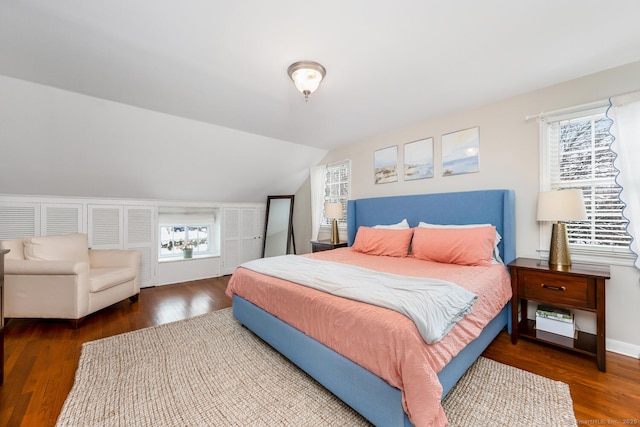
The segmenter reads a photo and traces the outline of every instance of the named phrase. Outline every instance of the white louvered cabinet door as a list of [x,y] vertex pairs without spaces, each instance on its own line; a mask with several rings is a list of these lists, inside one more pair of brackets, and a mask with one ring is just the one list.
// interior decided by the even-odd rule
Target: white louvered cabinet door
[[260,258],[262,254],[262,249],[265,208],[244,207],[240,208],[224,208],[223,223],[222,274],[232,274],[237,266],[246,261]]
[[124,206],[124,213],[125,233],[124,240],[125,244],[123,249],[131,249],[141,251],[141,287],[146,287],[155,285],[154,263],[155,251],[155,208],[148,206]]
[[265,213],[265,209],[251,209],[242,209],[242,262],[248,261],[261,258],[262,254]]
[[41,206],[41,235],[48,236],[60,235],[83,232],[83,208],[82,204],[49,204],[43,203]]
[[0,205],[0,240],[6,240],[26,238],[40,235],[40,203],[1,202]]
[[222,236],[222,274],[231,274],[240,263],[241,255],[240,235],[241,231],[240,210],[239,208],[225,208],[223,211]]
[[90,248],[95,249],[123,249],[123,206],[115,205],[88,205],[88,235]]

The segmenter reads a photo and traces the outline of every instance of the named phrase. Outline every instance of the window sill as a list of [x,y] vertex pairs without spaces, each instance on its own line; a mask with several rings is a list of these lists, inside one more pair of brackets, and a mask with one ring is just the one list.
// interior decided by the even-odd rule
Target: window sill
[[210,254],[207,254],[203,255],[195,255],[191,258],[178,257],[174,257],[162,258],[158,259],[159,264],[160,263],[165,263],[178,262],[189,261],[206,259],[213,258],[219,258],[219,255]]

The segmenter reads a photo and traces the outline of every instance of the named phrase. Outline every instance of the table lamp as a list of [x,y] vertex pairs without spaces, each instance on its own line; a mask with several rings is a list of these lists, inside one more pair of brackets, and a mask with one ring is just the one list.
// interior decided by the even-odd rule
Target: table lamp
[[333,218],[332,224],[331,243],[336,244],[340,243],[338,228],[338,224],[337,220],[343,218],[343,211],[341,203],[331,203],[327,202],[325,205],[325,212],[324,216],[327,218]]
[[571,259],[566,230],[566,224],[561,221],[574,221],[587,220],[586,215],[582,189],[567,189],[564,190],[540,192],[538,196],[537,207],[537,221],[553,221],[552,233],[551,237],[549,257],[549,265],[559,269],[566,268],[571,266]]

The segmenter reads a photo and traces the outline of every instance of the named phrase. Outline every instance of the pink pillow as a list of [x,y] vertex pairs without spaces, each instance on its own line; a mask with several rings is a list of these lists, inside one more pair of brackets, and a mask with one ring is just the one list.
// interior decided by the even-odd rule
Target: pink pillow
[[413,233],[413,229],[384,229],[361,226],[358,229],[352,249],[359,252],[372,255],[380,255],[396,257],[407,257],[409,252],[409,247]]
[[472,228],[415,228],[412,244],[412,256],[416,258],[444,263],[466,265],[478,265],[482,266],[491,264],[496,230],[494,226]]

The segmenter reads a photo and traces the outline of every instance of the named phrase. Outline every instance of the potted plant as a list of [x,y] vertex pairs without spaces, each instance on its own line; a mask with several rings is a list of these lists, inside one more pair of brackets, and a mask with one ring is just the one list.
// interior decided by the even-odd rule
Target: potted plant
[[195,245],[195,241],[191,241],[187,242],[185,241],[182,246],[183,254],[184,258],[192,258],[193,256],[193,250]]

